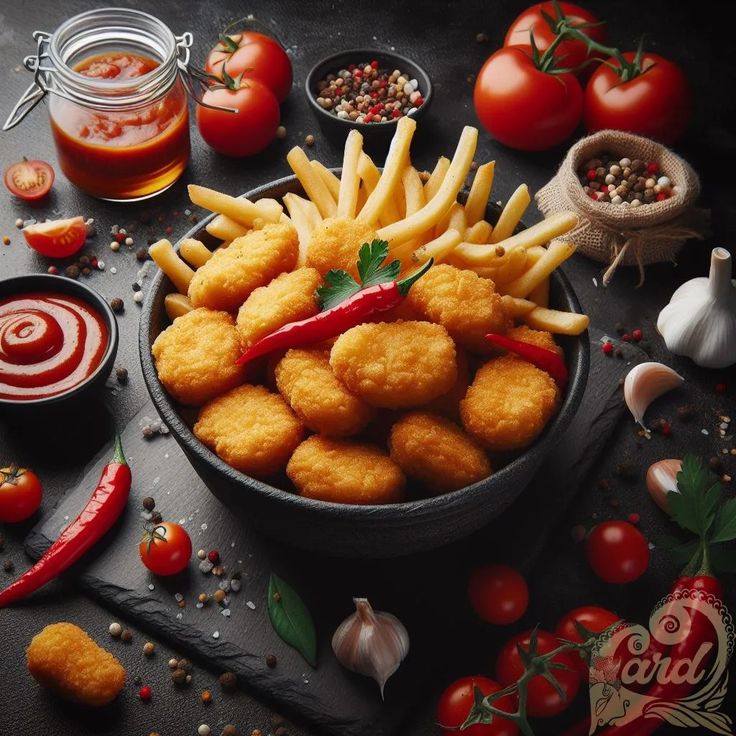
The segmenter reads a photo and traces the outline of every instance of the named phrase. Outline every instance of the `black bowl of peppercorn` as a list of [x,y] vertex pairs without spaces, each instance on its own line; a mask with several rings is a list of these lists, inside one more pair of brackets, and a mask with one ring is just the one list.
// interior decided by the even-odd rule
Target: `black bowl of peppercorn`
[[352,49],[328,56],[313,66],[306,79],[305,90],[308,101],[325,135],[340,145],[353,128],[363,134],[365,147],[375,151],[385,150],[389,145],[395,130],[397,120],[404,116],[409,116],[417,120],[426,113],[433,96],[432,83],[426,71],[415,62],[399,54],[371,49]]

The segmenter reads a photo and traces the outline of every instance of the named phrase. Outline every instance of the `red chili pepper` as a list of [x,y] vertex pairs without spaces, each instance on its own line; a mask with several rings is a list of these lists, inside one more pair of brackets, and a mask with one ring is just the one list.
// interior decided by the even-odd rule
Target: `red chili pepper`
[[493,333],[485,334],[485,339],[494,345],[515,353],[523,359],[548,373],[563,390],[568,380],[568,371],[562,358],[555,352],[530,343],[516,340]]
[[80,558],[111,528],[126,506],[131,484],[131,472],[124,456],[120,439],[116,437],[114,458],[104,468],[97,486],[89,501],[74,521],[68,525],[39,561],[0,594],[0,609],[25,597],[55,578]]

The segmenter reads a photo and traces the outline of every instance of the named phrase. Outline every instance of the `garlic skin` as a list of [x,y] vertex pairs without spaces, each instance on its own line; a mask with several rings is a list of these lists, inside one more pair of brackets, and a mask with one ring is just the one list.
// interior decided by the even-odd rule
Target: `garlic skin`
[[667,347],[672,353],[689,357],[699,366],[709,368],[724,368],[736,363],[736,282],[731,279],[731,255],[725,248],[717,247],[712,250],[709,277],[701,277],[690,280],[679,287],[672,296],[669,304],[660,312],[657,322],[657,329],[663,337]]
[[646,362],[636,366],[627,374],[624,384],[624,399],[636,422],[646,429],[643,421],[645,412],[650,404],[657,398],[668,391],[684,383],[684,378],[666,365],[656,362]]
[[357,611],[347,617],[338,627],[332,638],[332,648],[338,661],[349,670],[373,678],[379,685],[382,699],[386,681],[398,668],[409,652],[409,638],[407,630],[397,618],[389,613],[374,611],[366,598],[353,598]]
[[667,494],[671,492],[679,493],[676,477],[681,469],[682,461],[679,459],[665,459],[654,463],[648,468],[646,476],[646,482],[647,488],[652,499],[663,511],[669,514],[670,510],[667,500]]

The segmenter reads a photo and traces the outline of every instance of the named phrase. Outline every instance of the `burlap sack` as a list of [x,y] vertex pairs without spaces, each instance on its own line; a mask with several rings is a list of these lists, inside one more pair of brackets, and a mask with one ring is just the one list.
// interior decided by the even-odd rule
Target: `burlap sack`
[[[701,191],[697,174],[686,161],[661,144],[647,138],[615,130],[603,130],[582,139],[571,147],[554,178],[538,192],[535,199],[544,216],[563,210],[572,210],[579,216],[579,225],[560,238],[576,245],[579,252],[595,260],[610,264],[603,277],[604,286],[609,283],[617,267],[635,265],[639,267],[641,285],[644,281],[644,265],[673,260],[687,238],[705,238],[709,213],[693,206]],[[636,207],[596,201],[586,194],[581,184],[578,171],[583,164],[603,153],[658,163],[661,172],[669,177],[675,189],[669,199]]]

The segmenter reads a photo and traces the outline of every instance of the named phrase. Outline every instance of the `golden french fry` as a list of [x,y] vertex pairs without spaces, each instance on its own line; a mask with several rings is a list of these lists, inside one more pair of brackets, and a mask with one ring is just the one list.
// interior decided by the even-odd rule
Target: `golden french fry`
[[450,166],[450,160],[442,155],[438,160],[426,183],[424,185],[425,199],[428,201],[436,195],[445,178]]
[[339,217],[355,218],[356,213],[360,180],[358,176],[358,165],[363,144],[363,136],[353,128],[348,135],[344,149],[342,169],[337,199],[337,213]]
[[188,189],[190,200],[195,204],[211,211],[220,213],[226,216],[242,225],[250,226],[255,218],[262,218],[271,223],[277,223],[283,210],[282,206],[274,200],[269,200],[264,204],[259,205],[243,197],[234,197],[199,185],[189,184]]
[[339,196],[340,184],[340,179],[331,171],[320,162],[316,160],[311,160],[310,164],[318,175],[322,178],[329,192],[336,204]]
[[508,256],[503,259],[501,265],[496,269],[496,273],[493,278],[500,292],[506,293],[505,285],[520,277],[526,271],[528,258],[526,250],[517,249],[508,253]]
[[246,234],[249,230],[249,228],[221,214],[217,214],[205,227],[206,231],[214,237],[224,240],[231,240]]
[[465,212],[466,221],[468,221],[468,226],[465,231],[464,242],[470,243],[481,244],[488,243],[490,239],[493,228],[486,220],[479,220],[471,226],[467,214],[467,206]]
[[297,268],[305,265],[308,245],[313,230],[322,220],[315,204],[293,193],[288,193],[283,196],[284,204],[290,214],[292,223],[297,231],[299,243],[299,252],[297,260]]
[[467,222],[464,208],[459,202],[454,202],[446,213],[435,226],[434,231],[434,236],[437,237],[447,230],[452,229],[456,230],[461,233],[465,233],[467,229]]
[[322,217],[326,218],[336,216],[337,208],[336,203],[321,175],[311,166],[308,158],[303,150],[298,146],[291,149],[287,155],[287,161],[302,185],[308,197],[317,207]]
[[510,295],[502,295],[502,302],[506,315],[514,319],[521,318],[533,311],[537,306],[533,301],[509,296]]
[[164,301],[165,310],[167,315],[172,322],[177,318],[193,310],[193,306],[186,295],[179,293],[170,293],[165,296]]
[[438,263],[442,262],[447,255],[461,242],[461,235],[456,229],[449,229],[433,240],[422,245],[411,253],[410,259],[412,263],[421,264],[432,258]]
[[491,240],[492,243],[497,243],[511,236],[526,210],[531,202],[531,197],[526,184],[520,184],[510,197],[502,211],[492,233]]
[[495,168],[495,160],[479,166],[475,174],[465,206],[467,219],[469,226],[473,226],[480,220],[485,217],[485,213],[493,183]]
[[176,253],[170,241],[166,239],[161,239],[150,246],[148,250],[149,254],[161,269],[172,282],[177,290],[183,294],[187,294],[189,284],[195,273]]
[[182,258],[195,269],[199,268],[211,258],[213,254],[199,239],[187,238],[180,241],[179,253]]
[[[358,173],[363,183],[366,193],[366,202],[377,186],[382,175],[368,154],[364,152],[361,155],[358,168]],[[386,202],[383,210],[379,215],[378,222],[383,226],[393,223],[400,219],[400,214],[393,197]],[[359,213],[363,211],[365,205],[358,210]]]
[[406,215],[410,215],[421,209],[426,203],[423,185],[416,169],[412,166],[407,166],[402,175],[402,182],[404,191],[405,209]]
[[[547,251],[547,249],[541,246],[534,246],[525,250],[527,257],[526,263],[528,268],[529,268],[538,262],[542,258],[543,258]],[[518,249],[510,253],[520,252]]]
[[561,241],[556,241],[549,246],[543,257],[528,270],[512,282],[505,285],[505,293],[518,297],[525,297],[545,279],[563,262],[575,252],[575,246],[569,243]]
[[401,117],[398,121],[397,127],[390,145],[383,171],[377,185],[368,198],[365,205],[357,217],[358,221],[371,225],[379,219],[379,215],[393,195],[399,183],[405,166],[408,160],[410,144],[416,128],[416,121],[409,117]]
[[586,330],[590,321],[587,315],[554,310],[536,306],[534,310],[520,317],[527,325],[535,329],[544,330],[557,334],[578,335]]
[[548,278],[543,281],[529,293],[529,300],[533,302],[540,307],[547,308],[549,304],[550,279]]

